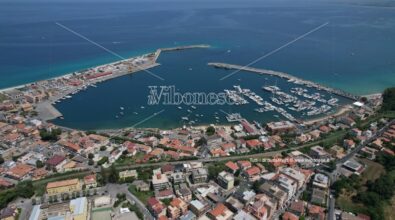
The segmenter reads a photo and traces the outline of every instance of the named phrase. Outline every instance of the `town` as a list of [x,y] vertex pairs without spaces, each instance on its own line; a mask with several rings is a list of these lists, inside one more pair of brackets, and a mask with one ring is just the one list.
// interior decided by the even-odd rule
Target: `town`
[[[395,125],[393,107],[385,107],[395,98],[379,95],[364,97],[354,103],[347,111],[307,124],[301,124],[288,115],[289,120],[265,123],[251,122],[238,116],[227,115],[234,125],[186,126],[169,130],[128,128],[104,131],[84,131],[56,126],[47,120],[62,116],[51,105],[108,77],[130,71],[138,65],[148,67],[156,65],[157,52],[130,60],[112,64],[109,71],[107,66],[86,70],[85,72],[38,82],[0,92],[0,150],[1,154],[0,201],[0,219],[56,220],[61,219],[104,219],[171,219],[192,220],[199,219],[224,220],[315,219],[319,220],[330,219],[355,220],[380,219],[384,214],[384,207],[376,207],[368,202],[374,192],[378,200],[391,199],[394,191]],[[371,184],[385,177],[391,181],[390,187],[382,183],[382,190],[393,187],[383,195]],[[265,105],[258,95],[235,86],[237,91],[257,103]],[[283,101],[289,96],[297,107],[308,104],[300,102],[293,96],[275,90],[275,94]],[[353,192],[349,185],[358,183],[364,194]],[[335,106],[336,99],[322,100],[318,97],[309,97]],[[228,89],[227,93],[237,101],[245,100]],[[302,88],[294,88],[293,93],[306,96]],[[263,110],[270,110],[270,105]]]

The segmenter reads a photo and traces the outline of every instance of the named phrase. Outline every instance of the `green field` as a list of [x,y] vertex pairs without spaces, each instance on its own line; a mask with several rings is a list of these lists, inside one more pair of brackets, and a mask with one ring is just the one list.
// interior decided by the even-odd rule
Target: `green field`
[[146,204],[148,199],[153,196],[154,196],[154,195],[153,191],[149,191],[145,192],[139,191],[136,190],[135,186],[131,185],[129,187],[129,191],[134,195],[142,202],[145,204]]

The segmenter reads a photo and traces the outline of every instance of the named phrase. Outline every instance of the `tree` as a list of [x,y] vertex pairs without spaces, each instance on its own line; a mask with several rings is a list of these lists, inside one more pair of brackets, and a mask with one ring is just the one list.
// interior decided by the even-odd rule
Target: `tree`
[[4,163],[4,159],[0,154],[0,164],[3,164]]
[[118,179],[119,179],[119,175],[114,165],[111,165],[110,169],[109,178],[108,176],[108,181],[111,183],[117,183]]
[[94,158],[94,154],[93,153],[89,153],[88,156],[89,159],[93,159]]
[[37,160],[36,162],[36,166],[37,168],[41,168],[44,167],[44,163],[40,160]]
[[210,136],[214,134],[215,132],[215,128],[213,126],[209,126],[208,128],[207,126],[206,133],[209,137]]
[[94,161],[91,159],[89,159],[88,164],[89,165],[91,166],[94,165]]
[[58,140],[59,138],[59,134],[60,136],[62,132],[61,129],[52,129],[49,131],[46,129],[41,129],[39,134],[40,134],[41,139],[44,141],[50,141],[54,142]]
[[384,92],[382,98],[383,96],[383,101],[381,111],[395,111],[395,87],[391,87],[393,88],[387,88]]
[[100,151],[104,151],[108,148],[105,146],[101,146],[100,149]]

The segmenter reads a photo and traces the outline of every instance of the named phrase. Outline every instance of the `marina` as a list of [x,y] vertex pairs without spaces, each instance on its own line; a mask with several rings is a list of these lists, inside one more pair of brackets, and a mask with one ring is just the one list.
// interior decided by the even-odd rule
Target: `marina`
[[344,91],[326,86],[313,82],[296,77],[286,73],[271,70],[261,69],[256,68],[237,65],[224,63],[217,63],[211,62],[207,64],[216,68],[220,68],[228,70],[245,71],[250,72],[267,75],[279,77],[287,80],[292,83],[299,85],[303,85],[307,87],[311,87],[315,88],[319,90],[324,90],[330,93],[347,98],[353,100],[359,100],[360,97]]

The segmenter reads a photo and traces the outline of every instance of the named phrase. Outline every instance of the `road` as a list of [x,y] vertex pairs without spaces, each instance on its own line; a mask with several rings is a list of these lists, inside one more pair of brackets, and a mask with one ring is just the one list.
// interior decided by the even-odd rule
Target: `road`
[[117,184],[108,184],[107,188],[108,192],[112,197],[116,197],[116,194],[119,193],[123,193],[126,195],[126,199],[133,204],[134,203],[139,209],[144,216],[144,219],[147,220],[154,220],[154,218],[144,204],[135,196],[131,193],[130,193],[126,184],[121,184],[123,185]]
[[[395,119],[388,123],[382,128],[378,131],[370,138],[364,142],[359,144],[358,146],[354,148],[351,152],[344,157],[337,161],[336,162],[336,169],[330,173],[328,175],[330,179],[332,184],[337,181],[337,177],[339,173],[339,169],[341,168],[341,164],[342,164],[353,157],[364,147],[382,135],[391,125],[395,124]],[[335,212],[334,214],[335,208],[335,199],[333,195],[331,194],[332,195],[330,199],[329,200],[328,215],[328,219],[330,220],[334,220],[335,218]]]
[[169,161],[153,163],[140,164],[124,165],[120,165],[116,166],[118,170],[130,169],[142,167],[162,166],[168,164],[177,164],[189,162],[204,162],[202,163],[215,162],[233,160],[248,159],[252,158],[271,157],[280,154],[285,151],[292,150],[297,150],[306,147],[305,145],[301,145],[303,146],[294,147],[290,149],[286,149],[261,153],[246,155],[239,155],[235,156],[221,157],[206,158],[187,160],[177,161],[173,161],[167,162]]

